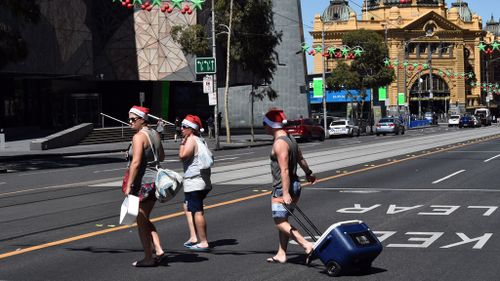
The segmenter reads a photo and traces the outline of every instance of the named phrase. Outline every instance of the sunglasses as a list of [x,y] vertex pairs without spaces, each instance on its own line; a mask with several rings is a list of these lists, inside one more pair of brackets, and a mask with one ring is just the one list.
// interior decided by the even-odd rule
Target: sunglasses
[[129,123],[133,123],[139,119],[142,119],[139,117],[131,117],[133,118],[128,118]]
[[190,130],[190,127],[185,125],[181,125],[181,128],[184,129],[188,129],[189,128]]

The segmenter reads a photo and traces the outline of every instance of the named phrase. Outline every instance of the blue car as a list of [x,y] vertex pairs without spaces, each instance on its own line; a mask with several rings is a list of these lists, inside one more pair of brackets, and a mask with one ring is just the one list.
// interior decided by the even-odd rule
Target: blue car
[[462,116],[459,121],[459,125],[458,123],[459,128],[468,127],[472,128],[475,127],[477,122],[473,116],[471,116],[465,115],[467,116]]

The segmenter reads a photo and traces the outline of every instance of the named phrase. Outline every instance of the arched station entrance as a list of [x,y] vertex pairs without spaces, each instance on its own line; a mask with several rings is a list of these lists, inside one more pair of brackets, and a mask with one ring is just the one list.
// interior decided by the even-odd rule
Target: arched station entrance
[[433,97],[431,98],[429,93],[431,82],[431,78],[429,74],[423,74],[414,82],[410,90],[409,101],[409,108],[410,114],[419,115],[419,107],[422,116],[425,112],[434,112],[438,114],[445,114],[449,111],[450,93],[448,85],[440,76],[434,74],[432,76],[432,89]]

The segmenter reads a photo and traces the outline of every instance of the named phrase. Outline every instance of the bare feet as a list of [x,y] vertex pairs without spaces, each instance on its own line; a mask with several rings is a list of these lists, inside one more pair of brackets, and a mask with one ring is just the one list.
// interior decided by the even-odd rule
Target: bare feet
[[309,243],[305,250],[306,256],[305,263],[306,265],[310,265],[311,261],[313,260],[313,256],[314,252],[313,245],[312,243]]
[[280,259],[276,256],[269,258],[266,260],[268,263],[275,263],[282,264],[286,263],[286,258],[284,259]]
[[136,261],[135,262],[131,264],[136,267],[154,267],[158,266],[157,262],[153,259],[152,260],[148,260],[142,259],[144,260]]

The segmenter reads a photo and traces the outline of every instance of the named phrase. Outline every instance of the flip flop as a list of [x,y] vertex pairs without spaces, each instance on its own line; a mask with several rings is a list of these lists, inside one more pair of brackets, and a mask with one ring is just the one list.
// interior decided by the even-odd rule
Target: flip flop
[[310,252],[306,254],[305,263],[305,265],[309,266],[314,258],[314,252],[312,249]]
[[272,257],[265,260],[269,263],[284,264],[287,262],[285,260],[284,262],[279,260],[274,257]]
[[140,261],[136,261],[132,263],[133,266],[138,267],[154,267],[158,266],[157,262],[155,260],[151,261],[147,261],[141,260]]
[[187,241],[182,245],[187,248],[188,248],[194,245],[198,244],[198,242],[193,242]]
[[159,263],[157,264],[161,263],[164,258],[166,258],[166,254],[165,252],[160,255],[156,255],[154,259],[156,263]]
[[190,246],[187,248],[193,251],[204,252],[209,252],[211,250],[210,247],[202,247],[198,245],[200,244],[197,244]]

